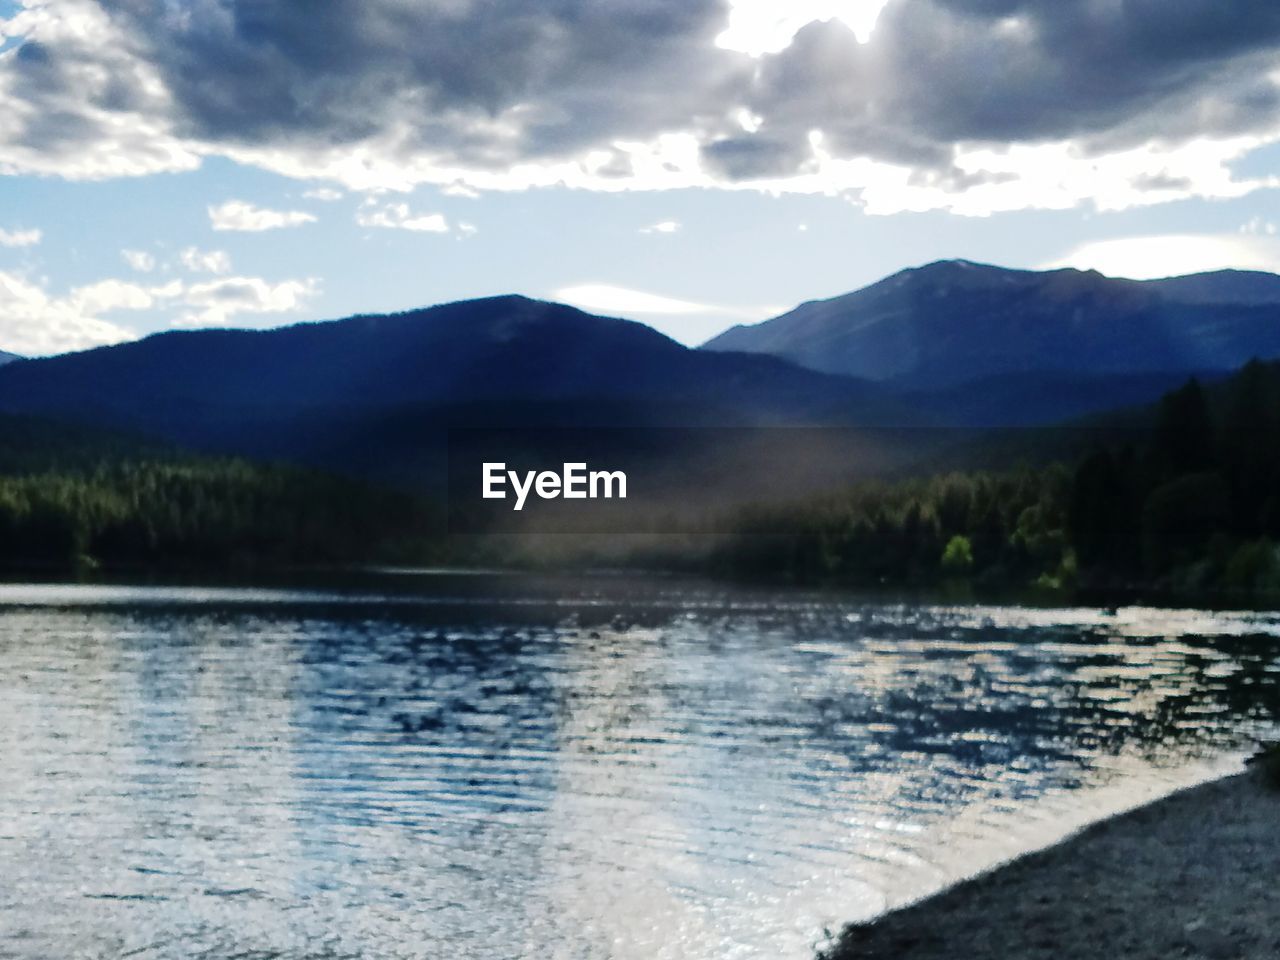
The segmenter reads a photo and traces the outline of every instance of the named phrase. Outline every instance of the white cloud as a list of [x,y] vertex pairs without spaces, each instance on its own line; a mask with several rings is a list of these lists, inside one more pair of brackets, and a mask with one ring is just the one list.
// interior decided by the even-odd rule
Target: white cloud
[[446,196],[470,199],[476,199],[481,195],[478,191],[462,183],[455,183],[444,186],[441,192]]
[[174,321],[174,326],[226,326],[237,314],[277,314],[298,310],[319,291],[319,281],[314,278],[303,280],[290,280],[274,283],[256,277],[229,277],[188,286],[182,294],[182,303],[189,309]]
[[1239,232],[1243,234],[1252,235],[1256,235],[1263,234],[1273,236],[1277,234],[1277,227],[1275,223],[1271,221],[1267,221],[1258,216],[1254,216],[1248,221],[1240,227]]
[[1097,156],[1086,155],[1071,141],[1002,147],[974,146],[958,147],[952,160],[965,181],[958,184],[947,178],[922,176],[911,167],[861,160],[839,160],[826,153],[821,135],[813,143],[816,160],[813,174],[800,177],[791,187],[799,189],[807,182],[815,194],[823,183],[842,184],[856,195],[868,214],[878,215],[939,210],[966,216],[984,217],[996,213],[1030,209],[1065,210],[1087,205],[1101,211],[1115,211],[1192,198],[1230,199],[1244,196],[1260,188],[1280,186],[1280,176],[1241,180],[1235,178],[1231,166],[1265,141],[1249,137],[1224,140],[1197,140],[1177,147],[1148,145]]
[[80,314],[94,316],[100,314],[123,310],[143,310],[151,307],[155,304],[154,291],[129,282],[116,279],[107,279],[74,289],[67,299]]
[[472,236],[478,233],[478,228],[472,223],[465,221],[458,222],[457,229],[459,234],[465,236]]
[[681,314],[717,314],[748,318],[763,319],[781,313],[781,308],[774,306],[740,307],[717,305],[680,299],[609,284],[579,284],[561,288],[553,294],[555,300],[589,310],[627,315],[634,314],[674,315]]
[[1109,276],[1137,279],[1153,279],[1226,269],[1280,271],[1280,238],[1234,234],[1208,235],[1166,235],[1131,237],[1086,243],[1056,261],[1043,265],[1047,269],[1070,267],[1084,270],[1093,269]]
[[640,229],[641,234],[672,234],[678,232],[682,227],[680,222],[672,220],[665,220]]
[[644,319],[645,323],[672,338],[688,345],[702,343],[735,323],[757,322],[782,313],[784,308],[768,305],[738,307],[691,301],[613,285],[592,283],[569,286],[555,291],[551,298],[592,312],[613,316]]
[[28,356],[58,353],[125,341],[136,336],[130,331],[93,315],[103,304],[118,306],[122,303],[137,302],[134,293],[114,288],[114,281],[77,289],[65,297],[51,297],[41,287],[15,274],[0,272],[0,349]]
[[620,315],[643,314],[684,314],[717,312],[719,308],[709,305],[606,284],[583,284],[558,289],[554,295],[556,300],[588,310]]
[[44,355],[84,349],[134,339],[137,333],[105,317],[120,312],[177,313],[172,326],[224,326],[240,315],[276,315],[300,310],[320,290],[318,279],[270,281],[255,277],[228,277],[191,284],[176,280],[149,287],[111,277],[78,287],[58,297],[26,277],[0,271],[0,349],[25,355]]
[[728,26],[716,39],[717,45],[725,49],[739,51],[754,56],[778,52],[789,46],[798,30],[812,22],[835,19],[841,20],[852,29],[862,44],[869,41],[880,13],[890,0],[788,0],[784,4],[773,0],[731,0]]
[[390,203],[379,205],[375,202],[368,202],[357,211],[356,221],[360,226],[396,229],[420,232],[443,233],[449,232],[450,227],[444,215],[439,213],[421,214],[413,213],[406,203]]
[[153,271],[156,267],[156,259],[152,254],[146,251],[127,249],[123,249],[120,254],[130,268],[138,272],[148,273]]
[[218,275],[229,273],[232,267],[231,260],[229,254],[221,250],[202,251],[193,246],[183,249],[179,254],[180,261],[187,270],[197,273],[210,273]]
[[301,211],[279,211],[258,207],[245,201],[232,200],[219,205],[209,207],[208,212],[212,227],[216,231],[234,231],[257,232],[280,228],[296,226],[317,221],[317,216]]
[[18,230],[10,231],[0,228],[0,246],[9,248],[33,246],[39,244],[42,239],[42,231],[35,229]]
[[336,189],[325,187],[319,187],[305,191],[303,195],[305,198],[325,202],[334,202],[344,197],[344,193]]

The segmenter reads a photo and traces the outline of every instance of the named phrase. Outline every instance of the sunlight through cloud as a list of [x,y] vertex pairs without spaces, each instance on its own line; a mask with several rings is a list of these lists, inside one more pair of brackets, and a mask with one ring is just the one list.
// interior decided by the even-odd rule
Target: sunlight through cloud
[[778,52],[789,46],[796,33],[808,23],[835,19],[844,22],[864,45],[869,42],[881,12],[891,0],[800,0],[782,5],[772,0],[733,0],[727,29],[716,38],[717,45],[724,49],[737,51],[756,56]]

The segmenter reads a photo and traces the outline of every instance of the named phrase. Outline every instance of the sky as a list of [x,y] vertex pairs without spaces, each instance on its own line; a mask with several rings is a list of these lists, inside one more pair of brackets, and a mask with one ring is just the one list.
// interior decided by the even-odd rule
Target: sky
[[951,256],[1021,268],[1079,267],[1137,279],[1224,268],[1280,270],[1280,4],[1268,0],[488,0],[0,0],[0,349],[30,355],[60,353],[189,326],[259,327],[416,307],[491,294],[521,293],[639,320],[692,345],[733,324],[767,319],[804,301],[843,294],[903,268]]

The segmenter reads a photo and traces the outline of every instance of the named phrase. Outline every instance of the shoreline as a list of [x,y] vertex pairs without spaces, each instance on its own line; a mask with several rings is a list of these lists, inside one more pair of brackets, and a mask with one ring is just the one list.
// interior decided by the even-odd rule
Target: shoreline
[[1089,826],[1054,845],[1007,862],[931,896],[865,923],[848,925],[821,960],[1169,960],[1272,960],[1280,954],[1280,793],[1252,770],[1197,785]]
[[59,564],[0,564],[0,584],[48,584],[206,586],[329,585],[336,580],[349,583],[371,578],[403,583],[438,578],[575,580],[590,583],[630,581],[653,583],[694,583],[717,589],[750,593],[763,591],[844,599],[861,603],[908,603],[932,606],[986,606],[1046,609],[1091,608],[1109,611],[1132,607],[1172,610],[1193,609],[1226,613],[1259,614],[1280,611],[1280,594],[1239,594],[1144,591],[1101,591],[1008,585],[979,588],[968,582],[866,584],[739,578],[697,569],[613,566],[505,566],[454,564],[423,565],[368,563],[335,564],[265,563],[226,566],[218,564],[128,565],[94,564],[80,568]]

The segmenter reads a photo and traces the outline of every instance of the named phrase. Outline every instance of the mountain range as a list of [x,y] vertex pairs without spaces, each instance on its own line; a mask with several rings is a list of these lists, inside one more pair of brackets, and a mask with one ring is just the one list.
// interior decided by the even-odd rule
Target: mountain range
[[769,354],[816,370],[874,380],[910,393],[950,390],[967,383],[1027,376],[1092,380],[1232,371],[1254,357],[1280,356],[1280,275],[1232,270],[1148,282],[1111,278],[1096,272],[1065,269],[1037,272],[951,260],[905,270],[855,292],[830,299],[805,303],[784,315],[755,325],[734,327],[703,345],[706,350]]
[[9,364],[0,369],[0,412],[40,415],[153,437],[201,450],[292,460],[415,484],[440,460],[444,430],[459,427],[667,427],[823,423],[912,424],[915,415],[904,403],[862,380],[815,372],[769,356],[694,351],[637,322],[589,315],[571,307],[507,295],[392,315],[366,316],[259,331],[218,329],[165,332],[130,343]]
[[302,462],[412,485],[439,463],[442,435],[450,427],[754,426],[758,425],[1023,426],[1055,423],[1104,410],[1146,404],[1190,376],[1221,377],[1253,357],[1280,357],[1280,275],[1232,271],[1145,282],[1112,279],[1093,272],[1011,270],[961,261],[944,261],[905,271],[843,297],[807,303],[771,321],[733,329],[692,350],[637,322],[591,315],[567,306],[512,295],[467,301],[390,315],[372,315],[265,330],[174,330],[119,345],[45,358],[15,360],[0,366],[0,413],[54,418],[210,451]]

